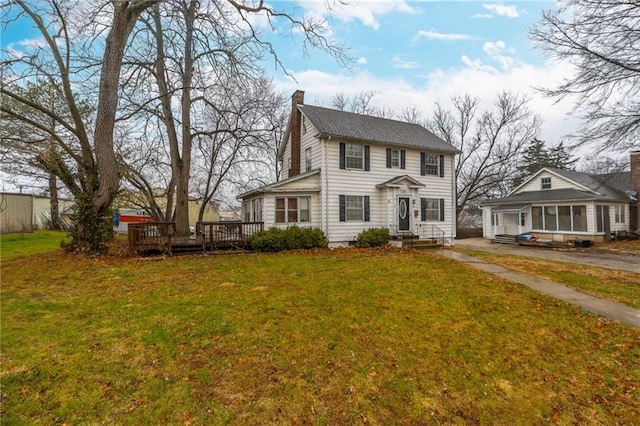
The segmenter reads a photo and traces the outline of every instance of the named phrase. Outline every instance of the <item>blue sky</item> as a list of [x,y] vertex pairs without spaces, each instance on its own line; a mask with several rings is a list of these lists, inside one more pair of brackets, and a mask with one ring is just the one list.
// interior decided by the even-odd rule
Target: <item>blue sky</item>
[[[426,118],[430,116],[436,101],[446,106],[451,96],[468,93],[481,99],[483,107],[489,107],[500,90],[507,90],[531,97],[530,108],[544,119],[539,138],[555,144],[579,126],[578,118],[565,116],[574,108],[568,100],[557,104],[536,91],[534,87],[552,87],[571,72],[570,65],[550,62],[528,39],[528,29],[539,21],[542,10],[556,8],[555,1],[421,1],[387,0],[353,1],[343,7],[330,0],[332,12],[327,15],[324,1],[301,1],[297,4],[304,9],[304,13],[327,18],[330,38],[349,47],[349,55],[355,59],[351,70],[346,70],[325,54],[314,51],[305,58],[297,40],[279,36],[271,38],[282,60],[295,80],[284,76],[281,71],[273,69],[273,61],[266,61],[267,68],[281,90],[289,94],[298,89],[306,91],[306,102],[329,106],[332,97],[340,91],[351,97],[363,92],[375,91],[373,103],[400,114],[403,108],[417,106]],[[277,7],[286,7],[288,2],[271,2]],[[269,28],[263,27],[264,34],[269,34]]]
[[[272,59],[265,59],[265,67],[279,89],[288,94],[297,89],[306,91],[306,102],[329,106],[332,96],[341,92],[351,97],[364,92],[376,92],[372,102],[378,107],[392,110],[399,115],[404,107],[419,107],[425,119],[430,116],[436,101],[446,106],[451,96],[468,93],[481,99],[483,107],[488,107],[500,90],[507,90],[531,97],[530,107],[544,120],[539,138],[555,144],[580,125],[577,118],[566,119],[566,114],[574,108],[568,101],[556,104],[535,90],[534,86],[552,87],[572,70],[568,65],[548,62],[528,38],[527,30],[538,21],[542,10],[556,7],[555,1],[439,1],[361,0],[342,5],[336,0],[301,0],[296,3],[300,13],[327,19],[327,37],[349,48],[349,54],[354,60],[350,70],[343,68],[324,53],[311,50],[308,56],[303,56],[299,36],[292,37],[273,33],[264,19],[256,17],[254,23],[273,44],[292,78],[275,68]],[[21,24],[14,30],[2,34],[1,46],[19,46],[26,40],[36,38],[38,33]],[[271,1],[276,8],[290,10],[292,2]],[[326,4],[331,5],[331,14],[327,13]]]

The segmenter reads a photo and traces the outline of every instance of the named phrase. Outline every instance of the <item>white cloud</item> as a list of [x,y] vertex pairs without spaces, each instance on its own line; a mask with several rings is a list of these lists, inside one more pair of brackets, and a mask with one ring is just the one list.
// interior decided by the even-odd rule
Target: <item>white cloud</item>
[[513,66],[514,62],[514,58],[510,56],[505,55],[504,52],[512,54],[516,52],[512,49],[507,49],[504,41],[498,41],[496,42],[485,42],[483,46],[483,51],[493,59],[498,62],[503,70],[507,70]]
[[[316,0],[299,3],[311,13],[320,16],[330,17],[346,22],[350,22],[354,20],[358,20],[364,25],[372,28],[376,30],[380,29],[380,22],[378,18],[389,13],[416,13],[417,11],[404,0],[369,1],[351,2],[343,4],[339,2],[315,1]],[[327,9],[328,4],[330,8],[329,12]]]
[[40,38],[25,39],[18,41],[17,44],[21,46],[29,49],[34,48],[42,48],[46,46],[47,44],[44,38],[42,37],[38,37]]
[[476,14],[471,16],[473,17],[471,18],[480,19],[489,19],[494,17],[496,15],[490,14]]
[[495,73],[499,72],[495,68],[488,65],[484,65],[479,59],[472,60],[466,55],[462,55],[461,60],[465,65],[471,69],[488,73]]
[[442,40],[451,41],[468,40],[472,38],[470,35],[465,34],[445,33],[441,33],[433,29],[428,31],[422,30],[418,31],[418,33],[415,38],[416,39],[424,37],[430,40]]
[[414,61],[408,61],[403,59],[399,56],[395,56],[394,58],[393,56],[393,65],[395,68],[406,69],[414,69],[419,67],[418,63]]
[[368,63],[367,58],[365,57],[361,57],[357,59],[357,64],[363,65],[367,65]]
[[513,5],[506,5],[499,3],[495,3],[493,4],[484,4],[483,7],[496,15],[500,16],[504,16],[510,18],[516,18],[520,16],[517,6]]
[[543,140],[556,143],[569,134],[579,129],[580,123],[577,117],[566,118],[568,113],[575,109],[569,101],[556,103],[533,88],[541,86],[552,87],[573,71],[568,65],[558,64],[547,64],[537,67],[527,64],[519,63],[507,70],[500,70],[466,58],[473,66],[445,69],[441,69],[415,79],[411,82],[399,77],[388,79],[380,78],[368,72],[331,74],[315,70],[310,70],[294,73],[297,83],[290,79],[276,81],[278,88],[286,93],[292,93],[297,89],[305,90],[307,96],[306,103],[323,105],[329,108],[331,99],[336,93],[343,93],[350,97],[373,90],[376,94],[372,100],[376,106],[393,110],[397,116],[406,108],[417,106],[423,113],[423,118],[429,118],[433,112],[435,102],[439,101],[445,107],[450,106],[450,97],[467,93],[480,99],[483,109],[491,106],[497,94],[504,90],[528,96],[530,109],[541,116],[543,123],[539,137]]

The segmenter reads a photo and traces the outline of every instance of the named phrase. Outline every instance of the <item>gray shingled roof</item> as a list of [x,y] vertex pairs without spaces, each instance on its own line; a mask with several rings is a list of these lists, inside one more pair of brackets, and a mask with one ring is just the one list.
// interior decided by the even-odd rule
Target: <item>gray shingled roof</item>
[[[567,170],[552,168],[547,168],[550,170],[564,177],[580,184],[607,197],[613,198],[615,199],[621,196],[628,188],[621,191],[612,186],[610,182],[605,182],[602,175],[591,175],[591,174]],[[629,182],[627,182],[627,186],[629,186]]]
[[545,202],[562,202],[586,200],[619,201],[628,201],[624,195],[617,193],[613,195],[601,195],[589,192],[571,188],[572,189],[565,189],[547,190],[523,192],[496,199],[486,200],[481,205],[521,204],[522,203]]
[[458,153],[457,149],[418,124],[413,124],[399,121],[308,105],[298,105],[300,110],[308,120],[310,120],[322,135],[382,143],[436,151],[444,153]]
[[603,183],[612,188],[621,192],[625,192],[631,189],[631,171],[624,171],[622,172],[616,172],[596,175],[592,175],[593,178]]

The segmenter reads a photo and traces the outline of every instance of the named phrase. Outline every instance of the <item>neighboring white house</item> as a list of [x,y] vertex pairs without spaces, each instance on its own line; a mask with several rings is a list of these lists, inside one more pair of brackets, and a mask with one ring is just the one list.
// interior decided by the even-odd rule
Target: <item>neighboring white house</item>
[[344,245],[354,241],[359,233],[370,228],[387,227],[393,235],[417,235],[422,239],[433,238],[444,234],[445,243],[454,244],[456,221],[454,163],[457,149],[419,125],[303,104],[305,92],[297,91],[292,95],[292,112],[287,130],[278,154],[283,166],[282,180],[241,194],[243,221],[264,222],[265,229],[272,227],[287,227],[293,225],[322,228],[332,246]]
[[[570,241],[576,239],[590,239],[596,241],[608,240],[612,232],[633,230],[637,225],[637,190],[632,187],[633,172],[624,172],[596,175],[544,167],[505,197],[482,202],[483,216],[483,234],[485,238],[493,239],[498,235],[515,235],[532,231],[541,238],[557,241]],[[635,163],[636,172],[640,178],[639,162],[634,162],[632,153],[632,171]]]

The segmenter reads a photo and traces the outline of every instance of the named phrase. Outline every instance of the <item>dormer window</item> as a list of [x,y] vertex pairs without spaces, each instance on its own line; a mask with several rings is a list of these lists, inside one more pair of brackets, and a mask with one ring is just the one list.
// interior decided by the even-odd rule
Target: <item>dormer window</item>
[[543,177],[545,178],[541,178],[541,189],[543,190],[552,188],[551,179],[550,177]]

